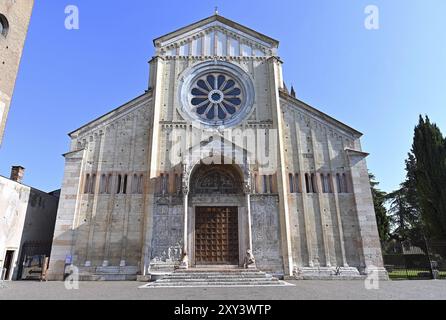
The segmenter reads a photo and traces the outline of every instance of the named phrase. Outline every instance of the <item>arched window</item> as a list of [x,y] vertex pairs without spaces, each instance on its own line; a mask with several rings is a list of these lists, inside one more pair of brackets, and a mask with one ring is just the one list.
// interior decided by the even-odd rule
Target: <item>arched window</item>
[[267,177],[266,175],[263,175],[263,193],[266,193],[264,194],[268,193]]
[[121,193],[122,177],[123,176],[119,175],[118,174],[117,179],[116,194],[120,194]]
[[336,181],[337,191],[338,193],[342,193],[342,186],[341,177],[339,173],[337,173],[336,176]]
[[111,194],[112,188],[113,175],[111,174],[109,174],[107,178],[106,185],[106,192],[107,194]]
[[95,173],[92,177],[91,181],[91,185],[90,192],[92,194],[94,194],[96,187],[96,176]]
[[313,193],[317,193],[317,180],[316,180],[317,178],[315,174],[313,172],[311,175],[311,181],[312,191]]
[[252,187],[253,191],[253,193],[256,193],[254,194],[258,193],[258,188],[257,183],[258,177],[256,173],[253,177]]
[[127,187],[128,179],[128,175],[124,175],[123,184],[123,188],[122,193],[125,194],[127,193]]
[[0,14],[0,35],[4,36],[2,37],[7,37],[9,30],[9,23],[6,17],[2,14]]
[[311,183],[310,182],[310,178],[308,173],[306,173],[305,176],[305,181],[306,191],[307,193],[311,193],[313,192]]
[[320,177],[321,177],[322,187],[322,192],[325,193],[332,193],[331,180],[331,175],[329,174],[321,174]]
[[104,174],[101,175],[100,184],[100,194],[102,194],[106,193],[107,178],[108,177]]
[[327,174],[326,178],[327,180],[327,189],[328,191],[326,192],[330,193],[333,193],[333,189],[332,184],[331,174]]
[[295,193],[294,186],[294,178],[293,174],[290,173],[289,176],[289,192],[291,193]]
[[142,173],[139,177],[138,181],[138,185],[137,190],[138,194],[143,194],[143,190],[144,184],[143,176]]
[[326,176],[322,173],[321,172],[320,177],[321,181],[322,193],[327,193],[327,189]]
[[134,174],[133,176],[131,185],[132,185],[131,189],[131,193],[133,194],[137,194],[138,192],[138,188],[139,178],[137,174]]
[[89,189],[89,193],[94,194],[95,192],[96,178],[96,174],[93,174],[92,176],[90,185]]
[[342,174],[342,175],[338,173],[336,176],[337,183],[338,193],[348,193],[347,177],[345,173]]
[[300,175],[299,174],[295,174],[295,187],[296,193],[301,193],[302,191],[300,179]]
[[85,194],[89,193],[90,183],[90,174],[87,174],[85,179],[84,188],[84,192]]

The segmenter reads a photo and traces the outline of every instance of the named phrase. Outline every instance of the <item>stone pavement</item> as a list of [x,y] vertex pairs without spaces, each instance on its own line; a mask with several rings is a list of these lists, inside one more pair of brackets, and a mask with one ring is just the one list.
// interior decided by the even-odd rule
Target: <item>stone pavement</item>
[[432,280],[428,281],[388,281],[380,282],[380,290],[366,290],[363,281],[288,281],[296,286],[272,287],[230,288],[183,288],[167,289],[163,288],[143,289],[137,289],[143,283],[137,282],[79,282],[79,290],[67,290],[62,282],[5,282],[5,288],[0,288],[0,299],[23,300],[35,299],[44,300],[50,299],[59,300],[75,300],[79,299],[90,300],[105,300],[109,299],[128,300],[247,300],[291,300],[314,299],[318,300],[331,299],[353,300],[424,299],[446,299],[446,281],[440,280]]

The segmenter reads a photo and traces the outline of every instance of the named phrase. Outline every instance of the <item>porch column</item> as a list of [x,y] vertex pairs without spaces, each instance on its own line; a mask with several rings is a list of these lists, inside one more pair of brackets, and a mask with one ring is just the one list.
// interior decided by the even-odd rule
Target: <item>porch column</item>
[[187,192],[184,196],[184,228],[183,239],[184,243],[183,247],[184,247],[183,252],[187,254],[188,252],[188,227],[187,229],[188,223],[188,194]]
[[248,192],[246,195],[246,201],[248,217],[248,237],[249,245],[248,249],[252,252],[253,248],[252,233],[252,226],[251,221],[252,223],[251,213],[250,202],[250,198],[251,194]]
[[180,269],[188,269],[189,265],[188,246],[188,206],[189,184],[189,173],[186,165],[184,165],[183,172],[182,190],[183,192],[184,214],[183,247],[183,251],[182,256],[180,262]]
[[252,222],[250,201],[251,191],[251,177],[249,171],[245,171],[245,180],[243,188],[246,196],[246,201],[248,224],[248,250],[245,257],[245,267],[250,268],[256,268],[255,258],[253,254],[253,250],[252,229]]

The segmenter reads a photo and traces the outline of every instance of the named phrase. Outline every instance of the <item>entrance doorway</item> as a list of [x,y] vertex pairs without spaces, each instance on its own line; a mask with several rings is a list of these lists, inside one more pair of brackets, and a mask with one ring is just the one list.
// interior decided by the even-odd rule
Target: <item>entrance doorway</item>
[[12,273],[13,263],[14,253],[15,252],[11,250],[7,250],[6,253],[3,267],[5,270],[4,276],[3,280],[9,280]]
[[195,257],[197,265],[239,265],[239,247],[238,224],[238,207],[196,207],[195,224]]

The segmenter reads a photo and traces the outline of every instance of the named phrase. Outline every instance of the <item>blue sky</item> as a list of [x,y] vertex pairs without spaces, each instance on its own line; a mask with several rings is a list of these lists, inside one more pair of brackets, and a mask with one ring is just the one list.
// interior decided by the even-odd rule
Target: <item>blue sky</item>
[[[47,191],[60,188],[63,175],[64,160],[61,155],[68,151],[69,143],[67,133],[143,93],[148,83],[148,61],[153,55],[152,39],[213,14],[214,6],[218,5],[220,14],[281,41],[279,52],[284,64],[284,76],[288,86],[293,85],[300,99],[364,133],[362,144],[364,150],[371,153],[368,159],[369,169],[376,175],[384,190],[392,192],[404,178],[404,160],[410,148],[414,128],[420,114],[427,114],[446,134],[446,1],[442,0],[335,0],[245,1],[219,0],[157,1],[59,0],[55,1],[36,1],[3,144],[0,150],[0,174],[9,176],[10,166],[18,164],[26,167],[25,183]],[[380,13],[380,30],[368,30],[364,27],[365,7],[370,4],[378,6]],[[65,30],[65,7],[71,4],[78,6],[80,15],[80,30]]]

